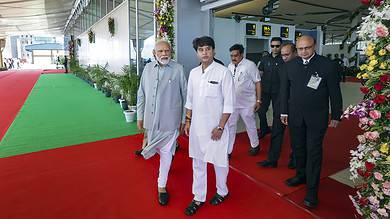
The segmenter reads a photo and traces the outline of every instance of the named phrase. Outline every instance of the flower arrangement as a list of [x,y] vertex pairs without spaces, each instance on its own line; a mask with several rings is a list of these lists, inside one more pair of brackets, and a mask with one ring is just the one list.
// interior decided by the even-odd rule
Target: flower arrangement
[[92,30],[91,28],[88,32],[88,37],[89,43],[95,43],[95,34]]
[[174,45],[174,38],[175,38],[173,22],[174,22],[174,0],[156,0],[155,2],[156,6],[156,10],[154,11],[154,15],[156,19],[158,27],[158,32],[157,34],[158,38],[163,39],[169,41],[173,49]]
[[359,183],[356,195],[350,197],[358,213],[365,218],[388,218],[390,213],[390,108],[389,104],[390,100],[390,73],[389,69],[390,61],[390,38],[388,29],[390,25],[390,0],[362,0],[362,3],[370,6],[368,16],[364,17],[358,32],[360,39],[369,41],[365,53],[368,58],[365,64],[360,66],[361,71],[357,77],[364,80],[364,85],[360,88],[361,92],[365,95],[362,101],[356,105],[348,107],[344,113],[343,117],[347,118],[351,116],[356,116],[359,120],[359,127],[365,132],[357,137],[359,144],[356,150],[351,150],[350,171],[352,180]]
[[110,17],[108,19],[108,28],[109,32],[111,35],[112,38],[115,34],[115,22],[114,18]]

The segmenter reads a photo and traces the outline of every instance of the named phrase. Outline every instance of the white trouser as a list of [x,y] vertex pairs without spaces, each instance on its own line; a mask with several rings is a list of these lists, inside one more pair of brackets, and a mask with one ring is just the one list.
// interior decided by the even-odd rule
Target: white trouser
[[162,146],[157,147],[156,152],[160,155],[160,159],[159,176],[157,181],[158,183],[158,187],[163,188],[165,188],[168,179],[168,175],[170,168],[172,160],[173,153],[172,152],[172,147],[176,146],[175,142],[176,138],[175,136],[171,136],[173,137],[164,141],[163,140]]
[[[201,202],[205,202],[206,198],[207,188],[207,163],[202,160],[196,159],[194,157],[193,162],[193,180],[192,191],[194,195],[194,200],[197,201]],[[227,182],[227,176],[229,171],[229,167],[222,167],[214,165],[213,164],[215,171],[216,177],[216,181],[217,193],[222,196],[224,196],[228,194],[228,190],[226,182]]]
[[256,148],[259,144],[259,140],[257,132],[256,124],[255,115],[253,111],[253,108],[237,108],[233,110],[235,111],[230,115],[228,122],[229,130],[229,139],[228,150],[228,154],[231,154],[233,150],[233,146],[235,142],[236,135],[237,129],[237,124],[239,117],[240,115],[246,127],[247,132],[250,142],[252,148]]

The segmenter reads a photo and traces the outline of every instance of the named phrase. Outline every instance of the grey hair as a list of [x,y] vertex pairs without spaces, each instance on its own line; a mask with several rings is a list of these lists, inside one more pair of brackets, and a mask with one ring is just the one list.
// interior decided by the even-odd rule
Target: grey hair
[[172,49],[170,42],[166,40],[160,40],[156,41],[154,48],[155,51],[157,46],[158,45],[164,43],[169,46],[170,49]]

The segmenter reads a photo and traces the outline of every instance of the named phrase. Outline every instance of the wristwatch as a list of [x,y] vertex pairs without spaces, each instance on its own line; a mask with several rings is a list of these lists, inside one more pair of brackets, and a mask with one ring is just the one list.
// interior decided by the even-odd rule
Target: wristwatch
[[261,103],[261,101],[260,100],[256,100],[256,103]]
[[221,131],[222,131],[224,130],[225,129],[220,126],[217,126],[217,129]]

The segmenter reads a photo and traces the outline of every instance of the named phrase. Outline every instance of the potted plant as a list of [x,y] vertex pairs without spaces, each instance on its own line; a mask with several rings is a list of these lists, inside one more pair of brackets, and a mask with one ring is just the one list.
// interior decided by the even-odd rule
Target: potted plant
[[125,110],[124,112],[126,117],[126,121],[129,122],[130,121],[134,121],[135,117],[136,109],[137,97],[137,93],[140,81],[140,77],[137,75],[135,66],[130,65],[126,65],[122,68],[123,76],[122,74],[121,86],[123,93],[124,97],[130,105],[131,106],[129,110]]

